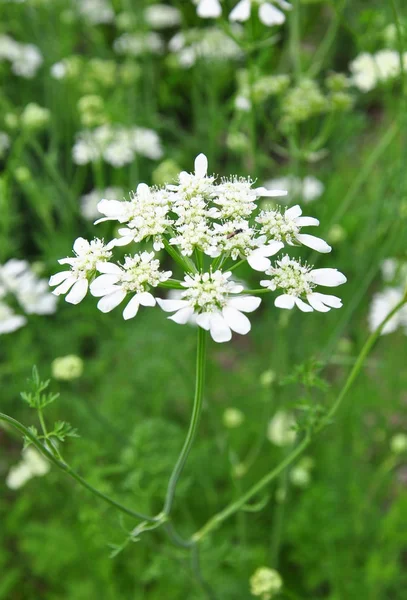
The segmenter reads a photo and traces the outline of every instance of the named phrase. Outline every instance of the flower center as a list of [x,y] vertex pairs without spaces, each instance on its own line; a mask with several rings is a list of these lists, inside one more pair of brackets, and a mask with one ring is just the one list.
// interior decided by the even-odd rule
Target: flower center
[[145,253],[132,257],[126,257],[123,267],[124,271],[121,277],[121,288],[128,292],[142,292],[147,290],[150,286],[155,287],[164,280],[168,279],[169,275],[159,269],[160,264],[158,259],[152,259],[153,254]]
[[187,276],[185,279],[187,288],[182,294],[182,298],[188,301],[196,312],[215,312],[222,308],[226,305],[229,291],[229,286],[228,277],[219,270],[214,273],[209,273],[197,274],[193,276]]
[[288,218],[280,212],[272,210],[270,211],[261,211],[255,221],[261,225],[260,233],[266,235],[276,241],[285,242],[291,245],[295,243],[296,236],[299,232],[299,228],[294,221]]
[[289,258],[287,255],[284,258],[276,263],[277,267],[271,267],[266,273],[271,276],[274,285],[274,289],[280,288],[287,294],[297,297],[310,294],[315,286],[310,279],[309,274],[312,269],[310,266],[301,264],[301,263]]

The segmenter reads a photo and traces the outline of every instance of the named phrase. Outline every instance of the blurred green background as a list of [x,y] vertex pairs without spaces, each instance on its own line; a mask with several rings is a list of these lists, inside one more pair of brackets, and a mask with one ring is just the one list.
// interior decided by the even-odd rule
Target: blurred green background
[[[0,266],[15,258],[27,261],[42,280],[59,270],[57,259],[69,255],[75,237],[110,236],[112,224],[93,226],[95,200],[82,198],[94,190],[97,201],[108,187],[117,187],[121,199],[141,181],[159,185],[173,181],[179,170],[192,170],[194,157],[201,151],[208,155],[210,173],[249,175],[262,183],[290,176],[290,203],[300,202],[305,213],[321,219],[321,236],[335,248],[329,256],[304,255],[312,265],[338,267],[349,279],[340,291],[345,307],[325,315],[278,311],[268,298],[253,318],[252,333],[225,345],[210,344],[205,403],[199,435],[178,488],[173,519],[186,537],[283,459],[288,447],[274,444],[267,437],[268,423],[278,410],[295,414],[297,404],[331,406],[369,333],[369,317],[376,294],[405,286],[407,197],[407,82],[396,61],[407,60],[407,18],[404,2],[295,0],[283,26],[268,28],[259,20],[255,6],[249,21],[231,28],[227,17],[236,2],[224,0],[220,19],[201,19],[189,0],[165,3],[172,11],[143,0],[27,0],[22,2],[2,0],[0,10]],[[237,513],[206,540],[202,548],[202,571],[219,599],[250,599],[249,578],[260,565],[276,568],[285,582],[280,598],[308,600],[402,600],[406,598],[407,472],[403,442],[407,421],[406,322],[380,339],[332,424],[313,441],[301,470],[285,472],[259,499],[263,510]],[[29,425],[38,423],[20,397],[34,364],[61,397],[46,411],[50,421],[68,420],[81,436],[67,442],[65,452],[71,464],[95,487],[144,513],[153,514],[160,510],[171,470],[183,442],[190,415],[194,382],[196,330],[169,322],[160,310],[142,311],[134,321],[125,322],[119,312],[101,315],[91,297],[74,307],[59,299],[54,314],[26,314],[26,326],[0,336],[0,410]],[[7,484],[10,469],[21,461],[22,439],[10,429],[0,427],[0,600],[195,599],[206,597],[193,576],[185,550],[173,547],[161,531],[143,535],[137,543],[124,544],[135,521],[120,515],[54,468],[14,489]],[[91,163],[78,146],[78,136],[100,129],[142,127],[160,136],[127,157],[121,135],[112,151]],[[54,359],[74,354],[83,360],[83,373],[61,381]],[[364,52],[373,57],[387,49],[390,66],[384,75],[366,59],[359,72],[351,63]],[[313,177],[323,184],[323,193],[311,202],[306,193],[304,177]],[[383,277],[382,262],[391,257],[398,262],[393,278]],[[239,410],[238,424],[231,427],[225,409]],[[12,309],[23,316],[26,311],[10,300]],[[249,284],[255,281],[248,268],[243,274]],[[125,544],[113,559],[110,551]]]

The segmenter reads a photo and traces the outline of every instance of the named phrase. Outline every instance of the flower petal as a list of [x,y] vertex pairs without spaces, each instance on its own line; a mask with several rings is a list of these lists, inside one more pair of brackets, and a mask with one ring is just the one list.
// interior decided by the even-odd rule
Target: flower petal
[[251,254],[247,257],[247,261],[251,268],[257,271],[262,272],[266,271],[270,267],[271,263],[269,259],[264,256],[260,249],[257,249]]
[[259,306],[261,302],[260,298],[253,296],[247,296],[243,295],[236,298],[229,299],[227,306],[231,307],[243,312],[252,312],[256,310]]
[[318,219],[312,217],[308,217],[302,216],[295,219],[295,224],[301,227],[308,226],[317,226],[320,224]]
[[307,295],[307,299],[309,303],[316,311],[323,312],[329,312],[330,308],[324,304],[323,303],[318,297],[319,296],[315,297],[315,294],[312,293]]
[[219,0],[200,0],[197,10],[197,14],[202,18],[216,18],[222,15],[222,9]]
[[186,324],[192,315],[194,311],[194,309],[190,306],[186,306],[186,307],[179,310],[173,315],[167,318],[179,324]]
[[138,294],[134,295],[136,296],[133,296],[125,308],[123,312],[123,318],[126,320],[133,318],[137,315],[139,308],[140,302],[139,304]]
[[229,21],[238,21],[243,22],[248,20],[250,16],[251,4],[250,0],[241,0],[234,8],[229,15]]
[[286,19],[285,14],[274,6],[267,2],[260,5],[259,10],[259,18],[263,24],[267,26],[280,25],[284,23]]
[[313,297],[322,302],[326,305],[332,308],[340,308],[342,307],[342,303],[341,299],[333,295],[321,294],[322,293],[313,292]]
[[184,300],[178,300],[166,299],[156,298],[156,300],[161,309],[165,311],[166,312],[172,312],[177,311],[187,306],[188,305],[188,301]]
[[285,243],[277,241],[272,241],[261,249],[264,256],[269,257],[274,255],[279,252],[279,250],[283,248]]
[[313,312],[313,308],[307,304],[299,298],[295,298],[295,303],[299,309],[303,312]]
[[284,216],[289,218],[290,219],[296,219],[301,216],[302,212],[302,208],[298,205],[294,205],[285,211]]
[[210,323],[211,313],[202,313],[198,315],[197,314],[196,321],[197,325],[204,329],[208,331],[210,328]]
[[347,280],[344,274],[336,269],[330,268],[323,268],[319,269],[313,269],[309,275],[312,282],[318,285],[329,287],[335,287],[344,284]]
[[106,274],[116,275],[120,276],[122,273],[122,269],[117,265],[112,263],[106,262],[98,262],[96,266],[97,270],[101,273]]
[[141,292],[137,294],[137,296],[138,300],[141,305],[151,307],[155,306],[156,302],[155,298],[154,297],[151,293],[147,292]]
[[208,161],[206,156],[202,153],[200,153],[196,158],[194,164],[196,177],[201,178],[205,177],[207,173],[208,165]]
[[226,306],[223,310],[222,313],[227,325],[229,326],[231,330],[242,335],[247,334],[251,328],[251,324],[248,318],[242,313],[235,308]]
[[221,313],[215,313],[211,315],[210,322],[210,333],[213,340],[218,343],[223,343],[231,340],[232,334],[230,329],[226,322]]
[[262,197],[282,197],[287,195],[289,193],[285,190],[273,189],[268,189],[264,187],[260,187],[253,190],[254,191],[255,191],[257,196]]
[[71,276],[67,278],[64,282],[52,291],[53,294],[58,296],[59,295],[67,293],[68,291],[74,284],[77,280],[76,276],[71,275]]
[[115,284],[117,283],[118,279],[115,275],[106,274],[98,277],[91,283],[90,287],[90,291],[93,296],[97,297],[101,297],[110,294],[119,289]]
[[99,310],[104,313],[110,312],[112,310],[116,307],[122,302],[126,295],[126,291],[120,289],[120,290],[114,292],[105,296],[98,302],[97,306]]
[[64,281],[70,276],[72,275],[72,273],[69,269],[68,271],[65,271],[57,273],[50,277],[49,281],[49,285],[52,286],[56,286],[60,284]]
[[75,240],[73,247],[74,252],[79,255],[80,255],[88,250],[90,246],[89,242],[85,239],[81,237]]
[[89,284],[87,279],[79,279],[73,286],[69,294],[65,298],[67,302],[75,305],[79,303],[83,300],[86,295],[88,290]]
[[276,307],[286,309],[290,309],[290,310],[294,307],[295,303],[295,297],[291,296],[287,294],[284,294],[279,296],[275,299],[274,304]]
[[331,252],[332,248],[322,239],[312,235],[306,234],[297,234],[296,237],[297,240],[304,245],[318,252],[323,253],[327,253]]

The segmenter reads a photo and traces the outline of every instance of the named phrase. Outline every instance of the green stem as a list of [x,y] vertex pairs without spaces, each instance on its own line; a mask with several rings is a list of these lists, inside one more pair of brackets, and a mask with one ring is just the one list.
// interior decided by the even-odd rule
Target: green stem
[[403,106],[405,101],[407,97],[407,73],[405,72],[404,61],[404,51],[403,32],[400,18],[397,6],[395,0],[390,0],[391,5],[396,29],[399,58],[400,68],[400,74],[402,81],[402,97],[401,106]]
[[[198,531],[191,538],[194,542],[199,543],[208,533],[217,528],[228,518],[243,507],[251,498],[257,494],[281,473],[307,448],[311,441],[311,436],[308,432],[301,443],[276,467],[262,478],[243,495],[214,516]],[[330,423],[332,418],[337,411],[343,400],[359,373],[369,352],[386,324],[401,308],[407,301],[407,295],[406,295],[387,316],[375,331],[370,336],[362,349],[356,362],[353,368],[336,400],[329,411],[321,420],[320,425],[313,431],[318,432]]]
[[342,2],[337,9],[334,17],[331,21],[324,37],[313,57],[312,62],[307,74],[311,78],[315,78],[321,70],[329,50],[335,39],[339,27],[341,15],[345,7],[347,0],[342,0]]
[[163,238],[163,243],[166,250],[171,257],[181,266],[184,271],[189,272],[198,272],[192,260],[182,257],[174,247],[169,242],[166,238]]
[[173,279],[169,279],[166,281],[162,282],[157,286],[163,288],[174,289],[185,290],[185,287],[181,285],[181,282],[177,280]]
[[297,83],[300,78],[302,70],[301,59],[300,36],[300,4],[299,0],[295,0],[291,3],[293,4],[292,13],[290,19],[290,33],[289,44],[294,75],[295,82]]
[[196,356],[196,371],[195,392],[192,415],[187,435],[182,449],[172,473],[169,482],[163,512],[164,514],[169,515],[171,510],[178,481],[190,452],[193,443],[196,435],[202,409],[205,370],[206,362],[206,354],[207,332],[198,326],[197,358]]
[[69,475],[93,494],[112,506],[131,517],[151,522],[155,522],[157,518],[147,516],[126,507],[109,497],[92,486],[77,473],[64,461],[62,461],[57,458],[35,437],[31,431],[18,421],[7,415],[0,412],[0,421],[3,421],[7,423],[17,430],[30,440],[40,453],[56,466]]

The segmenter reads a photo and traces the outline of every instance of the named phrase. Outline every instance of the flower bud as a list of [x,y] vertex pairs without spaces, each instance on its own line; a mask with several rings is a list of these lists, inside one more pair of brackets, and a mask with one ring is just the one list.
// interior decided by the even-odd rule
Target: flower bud
[[51,363],[52,374],[55,379],[67,381],[75,379],[81,376],[83,372],[83,362],[81,358],[75,355],[69,355],[57,358]]

